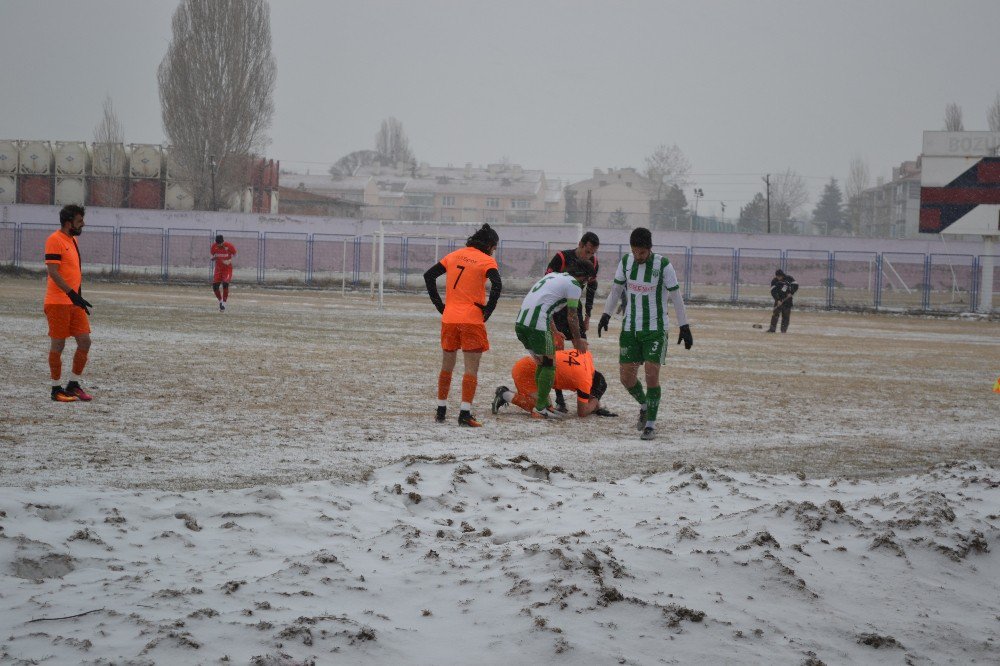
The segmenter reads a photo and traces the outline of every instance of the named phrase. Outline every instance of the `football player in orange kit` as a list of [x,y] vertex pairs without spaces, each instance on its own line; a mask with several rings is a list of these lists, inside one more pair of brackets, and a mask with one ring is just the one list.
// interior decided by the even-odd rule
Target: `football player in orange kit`
[[[213,290],[219,302],[219,310],[224,312],[228,300],[229,288],[233,273],[232,260],[236,255],[237,251],[233,244],[224,241],[224,237],[219,233],[215,238],[215,242],[211,247],[211,258],[214,264]],[[220,294],[220,284],[223,289]]]
[[[617,416],[600,406],[600,400],[608,387],[605,377],[594,369],[591,353],[587,351],[582,353],[575,349],[555,351],[555,375],[554,388],[563,391],[573,391],[577,393],[577,416],[584,417],[594,414],[601,416]],[[530,413],[536,405],[538,389],[536,378],[537,361],[532,356],[525,356],[514,365],[511,372],[516,388],[515,392],[502,385],[496,389],[491,411],[496,415],[500,408],[511,403]]]
[[[59,213],[61,228],[47,238],[44,250],[44,258],[48,274],[47,285],[43,309],[49,325],[50,349],[48,357],[52,382],[51,399],[58,402],[89,401],[93,399],[81,387],[80,382],[91,344],[88,313],[91,304],[81,297],[82,267],[78,246],[74,237],[81,235],[84,225],[85,208],[77,205],[67,205]],[[66,338],[73,336],[78,344],[73,358],[71,379],[64,390],[60,383],[63,353]]]
[[[485,324],[496,306],[502,287],[498,265],[492,255],[499,242],[499,235],[488,224],[484,225],[467,239],[465,248],[451,252],[424,273],[424,279],[431,300],[442,315],[441,334],[442,362],[438,380],[438,403],[436,413],[436,422],[445,422],[452,373],[456,364],[458,348],[463,351],[464,372],[462,382],[462,394],[458,424],[464,426],[479,427],[483,424],[470,413],[477,385],[479,365],[482,353],[488,350],[489,346]],[[445,302],[441,301],[436,282],[441,275],[446,275]],[[486,280],[491,283],[490,296],[484,305]]]

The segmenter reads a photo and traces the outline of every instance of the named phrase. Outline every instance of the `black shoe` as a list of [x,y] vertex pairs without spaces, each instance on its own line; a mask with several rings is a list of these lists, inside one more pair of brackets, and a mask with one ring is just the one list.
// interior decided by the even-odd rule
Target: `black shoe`
[[639,431],[643,431],[646,425],[647,417],[647,409],[645,406],[640,408],[637,421],[637,428]]
[[555,393],[556,397],[556,401],[555,410],[562,413],[568,413],[568,409],[566,405],[565,399],[561,390],[556,390]]
[[500,408],[505,406],[509,403],[503,398],[503,394],[510,390],[505,386],[500,386],[496,389],[494,398],[491,405],[491,413],[497,415]]
[[472,413],[464,410],[460,412],[458,419],[459,426],[474,427],[482,427],[483,424],[470,414]]
[[643,430],[640,439],[643,440],[651,440],[655,438],[655,429],[651,426],[646,426]]
[[78,398],[64,390],[61,386],[53,386],[51,390],[51,400],[59,402],[70,402],[77,401]]
[[769,329],[765,332],[768,333],[775,333],[777,332],[773,329]]
[[445,406],[438,406],[436,412],[435,421],[439,423],[444,423],[446,419],[446,415],[447,407]]

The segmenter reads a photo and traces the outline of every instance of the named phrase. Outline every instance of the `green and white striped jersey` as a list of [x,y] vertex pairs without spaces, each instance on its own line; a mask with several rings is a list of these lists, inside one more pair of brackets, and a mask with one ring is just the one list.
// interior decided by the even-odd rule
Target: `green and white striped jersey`
[[544,331],[548,329],[553,314],[564,307],[571,307],[578,308],[582,290],[581,284],[577,280],[565,273],[549,273],[535,283],[522,302],[516,323],[534,329]]
[[666,299],[667,293],[679,290],[679,285],[675,270],[666,257],[658,254],[651,254],[647,261],[640,264],[636,262],[633,255],[630,253],[623,256],[617,265],[613,287],[605,305],[605,313],[613,313],[619,296],[624,291],[625,307],[623,330],[637,332],[666,331],[669,323]]

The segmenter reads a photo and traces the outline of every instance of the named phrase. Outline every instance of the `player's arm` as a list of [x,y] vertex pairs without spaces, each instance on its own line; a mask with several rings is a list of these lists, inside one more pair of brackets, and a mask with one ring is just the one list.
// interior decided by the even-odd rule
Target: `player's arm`
[[68,294],[72,289],[59,273],[59,264],[50,264],[46,264],[48,275],[53,281],[63,292]]
[[424,273],[424,278],[427,291],[430,299],[440,314],[444,313],[445,306],[440,296],[437,286],[437,279],[446,273],[447,269],[442,263],[438,262]]
[[[618,302],[625,290],[625,285],[624,274],[619,263],[619,267],[615,278],[608,295],[601,318],[598,325],[598,337],[600,337],[602,330],[607,331],[612,314],[617,306]],[[620,273],[621,279],[618,278]]]
[[482,307],[483,312],[484,322],[487,321],[492,314],[496,306],[502,291],[502,283],[499,270],[492,268],[487,271],[486,276],[491,284],[490,293],[486,305]]
[[569,300],[566,307],[567,311],[567,321],[570,332],[571,341],[575,349],[581,353],[585,353],[588,349],[587,341],[581,335],[580,327],[577,310],[579,306],[579,300]]
[[578,406],[577,416],[581,418],[587,417],[597,411],[600,407],[600,402],[598,398],[592,396],[586,397],[585,401],[580,399],[587,395],[578,393],[577,408]]

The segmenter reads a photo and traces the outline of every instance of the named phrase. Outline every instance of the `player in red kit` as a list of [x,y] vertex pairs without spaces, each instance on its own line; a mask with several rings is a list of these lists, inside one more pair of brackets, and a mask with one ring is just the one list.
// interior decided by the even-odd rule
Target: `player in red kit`
[[228,300],[229,288],[233,272],[232,262],[237,253],[236,249],[233,244],[224,241],[224,237],[220,234],[215,237],[215,242],[211,248],[211,258],[214,263],[213,291],[219,302],[219,310],[224,312]]

